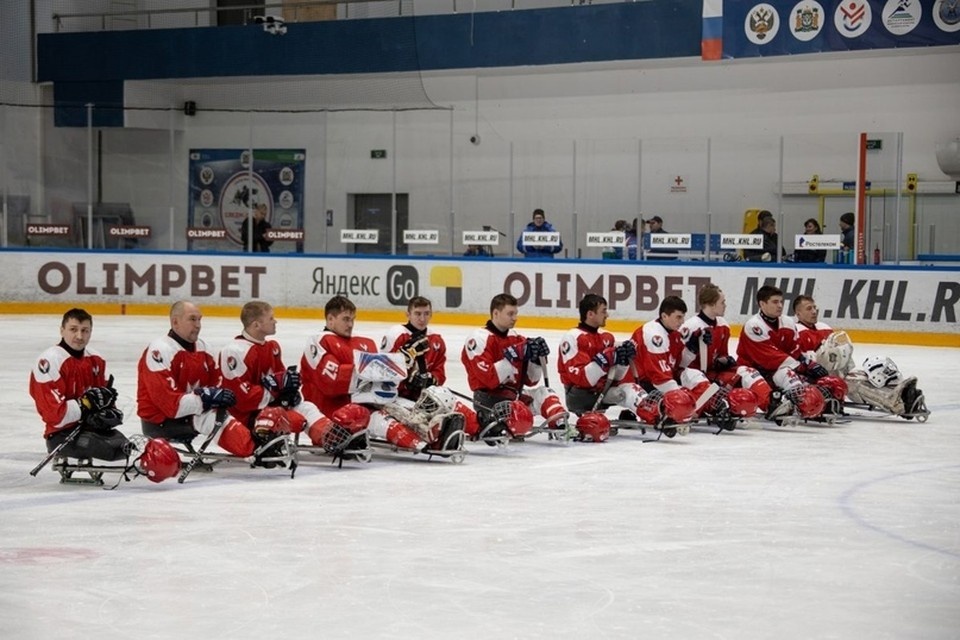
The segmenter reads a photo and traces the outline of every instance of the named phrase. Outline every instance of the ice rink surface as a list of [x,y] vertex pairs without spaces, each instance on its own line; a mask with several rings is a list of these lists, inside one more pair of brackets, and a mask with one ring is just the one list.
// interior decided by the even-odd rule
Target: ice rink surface
[[[292,481],[286,471],[221,465],[213,472],[155,484],[141,477],[115,489],[61,485],[49,467],[33,478],[27,472],[45,456],[41,425],[27,392],[28,373],[39,352],[58,341],[59,316],[6,316],[0,382],[7,423],[0,433],[0,634],[5,638],[224,638],[730,638],[960,638],[960,354],[958,350],[857,344],[855,356],[889,355],[907,375],[918,375],[932,415],[926,424],[894,419],[723,433],[695,429],[689,436],[644,443],[638,432],[622,433],[603,444],[549,442],[541,435],[502,451],[474,442],[464,464],[378,454],[370,464],[348,463],[341,469],[308,456]],[[95,317],[92,346],[104,355],[117,381],[127,434],[139,432],[135,411],[136,361],[148,341],[169,329],[166,317]],[[288,364],[298,363],[304,342],[322,323],[279,318],[278,336]],[[468,392],[458,354],[469,328],[437,327],[447,339],[449,386]],[[205,317],[202,337],[217,349],[240,330],[238,320]],[[379,340],[386,324],[358,322],[356,333]],[[520,333],[545,336],[555,351],[562,332],[526,330],[521,317]]]

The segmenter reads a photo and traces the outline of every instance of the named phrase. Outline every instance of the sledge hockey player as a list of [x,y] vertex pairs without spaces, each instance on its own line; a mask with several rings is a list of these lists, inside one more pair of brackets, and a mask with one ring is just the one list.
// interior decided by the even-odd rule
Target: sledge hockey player
[[192,453],[192,441],[201,433],[208,436],[214,433],[218,425],[218,414],[225,415],[219,409],[227,409],[235,403],[235,396],[231,391],[221,386],[221,375],[215,359],[200,336],[202,313],[193,302],[179,301],[172,305],[170,312],[170,330],[166,335],[151,342],[139,358],[137,388],[138,411],[143,434],[152,438],[161,437],[171,442],[182,444]]
[[[384,410],[396,401],[398,384],[407,378],[407,368],[401,354],[379,354],[372,339],[352,335],[357,307],[345,296],[334,296],[325,305],[326,324],[323,332],[310,338],[301,359],[304,398],[314,403],[338,426],[357,434],[366,429],[373,438],[414,453],[460,449],[463,418],[444,420],[439,424],[432,424],[429,429],[418,431],[419,422],[407,426]],[[327,435],[314,433],[311,428],[310,437],[314,443],[326,447]]]
[[820,364],[832,375],[842,378],[847,386],[846,394],[851,404],[862,408],[878,410],[910,420],[915,417],[924,422],[929,414],[922,391],[917,389],[917,377],[904,377],[895,363],[888,358],[878,357],[868,358],[860,369],[853,369],[853,346],[845,331],[835,331],[828,325],[819,320],[819,310],[813,297],[801,295],[793,301],[792,309],[797,324],[799,349],[808,358]]
[[605,440],[610,432],[610,422],[602,412],[612,406],[621,406],[627,409],[632,419],[646,393],[636,383],[622,381],[636,352],[636,345],[629,340],[616,344],[613,334],[603,330],[608,316],[607,301],[601,295],[587,294],[579,304],[580,321],[577,327],[567,332],[559,344],[558,369],[565,392],[565,398],[568,409],[579,416],[576,424],[580,439],[590,438],[594,442]]
[[[136,446],[115,428],[123,421],[123,414],[116,406],[117,393],[112,386],[112,376],[106,377],[106,362],[99,354],[87,346],[92,335],[92,316],[82,308],[72,308],[63,315],[60,329],[61,339],[60,344],[45,350],[39,357],[30,375],[30,393],[44,424],[48,456],[29,473],[35,476],[52,459],[63,483],[103,485],[102,474],[110,472],[125,474],[133,471],[144,474],[152,481],[159,482],[175,474],[179,467],[179,457],[165,440],[156,437]],[[123,466],[104,465],[96,461],[113,462],[125,459]],[[176,470],[167,462],[171,453],[176,460]],[[130,462],[139,449],[143,452]],[[78,473],[86,475],[74,477]]]
[[106,363],[99,353],[88,347],[92,332],[93,317],[84,309],[74,308],[64,313],[60,327],[61,342],[40,354],[31,372],[28,390],[45,425],[44,435],[48,452],[54,452],[61,444],[66,443],[57,453],[58,457],[115,461],[127,458],[132,446],[125,436],[115,428],[122,423],[123,414],[116,406],[117,393],[112,387],[106,373]]
[[549,348],[543,337],[525,338],[514,330],[518,315],[518,301],[514,296],[504,293],[493,297],[490,304],[490,318],[484,327],[476,329],[469,335],[461,352],[461,360],[466,370],[468,384],[471,390],[480,428],[479,432],[467,431],[467,436],[474,440],[482,440],[491,445],[503,442],[506,437],[522,438],[531,432],[534,412],[538,413],[545,419],[547,430],[573,435],[568,422],[568,414],[556,392],[544,384],[524,391],[525,386],[537,385],[544,376],[540,360],[549,355]]
[[738,345],[738,363],[756,369],[778,390],[772,393],[765,418],[779,421],[788,416],[796,415],[803,419],[820,418],[825,414],[827,400],[842,400],[846,390],[842,379],[828,375],[828,371],[814,360],[799,353],[798,334],[795,323],[789,316],[783,316],[783,294],[779,288],[765,284],[758,290],[757,297],[759,312],[746,321]]
[[256,463],[269,467],[279,463],[284,465],[289,455],[287,434],[297,434],[306,429],[318,432],[329,424],[315,404],[303,400],[300,393],[301,379],[296,367],[285,369],[279,343],[268,338],[276,333],[276,319],[271,305],[261,301],[250,301],[243,306],[240,316],[243,331],[222,349],[219,356],[219,364],[223,379],[222,386],[234,394],[237,402],[228,409],[233,418],[224,427],[218,442],[219,446],[234,455],[243,458],[255,455]]
[[701,370],[709,381],[716,382],[721,388],[720,392],[725,398],[731,415],[745,418],[753,417],[758,408],[765,413],[768,407],[770,388],[765,379],[753,368],[739,365],[729,352],[730,327],[724,316],[726,309],[725,293],[716,285],[711,283],[702,287],[698,294],[699,312],[681,325],[680,334],[685,346],[680,363],[681,367]]
[[695,418],[699,410],[713,406],[713,397],[719,390],[716,384],[711,383],[702,372],[692,369],[681,369],[680,360],[685,346],[679,330],[684,321],[687,307],[684,301],[676,296],[667,296],[660,303],[657,321],[646,323],[635,330],[631,339],[638,348],[633,364],[635,381],[649,393],[638,409],[637,416],[640,421],[653,426],[669,437],[679,434],[684,435],[689,432],[689,422]]
[[[408,323],[395,325],[389,328],[380,343],[380,351],[384,353],[399,353],[404,356],[408,372],[407,378],[398,385],[398,396],[414,403],[418,401],[424,389],[434,386],[443,386],[446,381],[446,345],[442,336],[428,327],[432,315],[432,303],[427,297],[415,296],[408,303],[406,312]],[[476,412],[462,401],[454,400],[453,410],[464,415],[465,423],[475,433],[478,427]]]

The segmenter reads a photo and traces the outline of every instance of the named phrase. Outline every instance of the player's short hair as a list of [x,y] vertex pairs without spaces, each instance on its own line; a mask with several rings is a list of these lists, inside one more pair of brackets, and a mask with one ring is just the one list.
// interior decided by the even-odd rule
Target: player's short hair
[[64,313],[61,324],[61,328],[64,328],[71,319],[75,320],[79,323],[90,322],[92,326],[93,320],[91,314],[82,308],[72,308]]
[[516,298],[510,294],[502,293],[492,297],[490,305],[490,310],[491,316],[494,310],[501,310],[507,306],[518,306],[518,302]]
[[430,307],[432,310],[432,304],[431,300],[423,296],[413,296],[409,301],[407,307],[407,311],[411,311],[416,308],[425,307]]
[[338,315],[346,311],[352,312],[356,313],[356,307],[354,303],[345,296],[338,295],[331,298],[325,305],[325,316]]
[[769,285],[764,285],[758,290],[756,298],[758,303],[767,301],[774,296],[779,296],[783,297],[783,293],[782,290],[775,286]]
[[176,302],[171,306],[169,315],[171,319],[183,316],[185,312],[186,306],[191,303],[185,300],[181,300]]
[[776,224],[776,222],[772,215],[759,220],[759,228],[764,229],[768,229],[774,227]]
[[272,310],[272,305],[262,301],[249,301],[242,308],[240,317],[244,330]]
[[539,215],[545,218],[545,213],[543,209],[542,208],[538,208],[534,210],[532,214],[532,218],[533,218]]
[[768,210],[762,210],[758,212],[757,218],[758,224],[765,219],[773,217],[773,214]]
[[605,298],[596,294],[586,294],[579,304],[579,313],[581,322],[585,322],[588,311],[597,311],[601,305],[607,306],[607,302]]
[[703,286],[698,294],[698,305],[702,308],[709,305],[714,305],[719,301],[722,291],[716,284],[710,283]]
[[667,296],[662,301],[659,308],[659,314],[663,315],[664,314],[670,315],[677,311],[682,311],[683,313],[687,313],[687,305],[679,296]]
[[791,314],[795,315],[799,306],[803,302],[807,301],[811,303],[815,303],[814,299],[810,296],[804,295],[799,295],[792,301],[791,310]]

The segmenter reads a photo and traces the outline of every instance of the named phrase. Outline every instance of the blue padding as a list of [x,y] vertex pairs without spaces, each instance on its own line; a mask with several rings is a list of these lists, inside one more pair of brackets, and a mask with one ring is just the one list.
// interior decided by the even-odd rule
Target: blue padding
[[123,100],[123,82],[115,80],[96,82],[57,82],[54,86],[54,124],[59,127],[87,127],[87,103],[95,104],[92,115],[92,126],[97,127],[122,127],[124,123]]
[[[691,237],[691,247],[688,249],[677,249],[681,251],[694,251],[706,253],[706,234],[700,233],[694,233]],[[710,234],[710,252],[720,252],[720,234]],[[643,247],[645,251],[650,251],[650,234],[646,232],[643,236]]]
[[917,259],[922,262],[960,262],[960,254],[918,254]]
[[461,14],[289,23],[286,35],[278,36],[265,33],[260,25],[70,33],[44,33],[38,35],[38,81],[45,82],[218,77],[382,73],[423,70],[515,66],[699,56],[701,43],[701,0],[651,0],[642,2]]

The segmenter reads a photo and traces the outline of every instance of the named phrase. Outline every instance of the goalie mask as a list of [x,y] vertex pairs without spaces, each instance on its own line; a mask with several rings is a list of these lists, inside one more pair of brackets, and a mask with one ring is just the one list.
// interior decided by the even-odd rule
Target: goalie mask
[[430,417],[440,414],[455,412],[457,403],[456,399],[448,389],[437,386],[432,386],[423,390],[414,408]]
[[879,388],[890,386],[896,386],[901,380],[901,374],[896,364],[890,358],[872,357],[865,360],[863,364],[863,368],[867,375],[868,380],[874,387]]
[[853,368],[853,346],[848,335],[842,331],[837,331],[827,337],[817,350],[815,356],[816,362],[822,365],[831,375],[844,376]]

